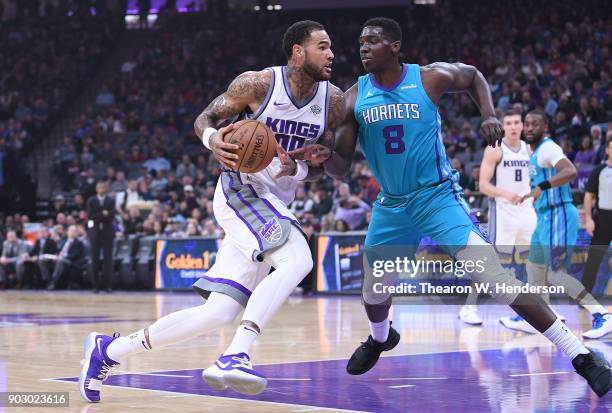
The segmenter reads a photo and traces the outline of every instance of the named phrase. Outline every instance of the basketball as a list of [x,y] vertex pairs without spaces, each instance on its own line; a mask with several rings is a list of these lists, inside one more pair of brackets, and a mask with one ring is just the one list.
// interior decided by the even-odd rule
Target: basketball
[[276,140],[273,133],[269,127],[263,123],[255,120],[243,120],[236,123],[234,130],[224,137],[225,142],[239,146],[237,153],[240,157],[236,162],[236,169],[245,173],[255,173],[261,171],[269,165],[273,158],[276,152]]

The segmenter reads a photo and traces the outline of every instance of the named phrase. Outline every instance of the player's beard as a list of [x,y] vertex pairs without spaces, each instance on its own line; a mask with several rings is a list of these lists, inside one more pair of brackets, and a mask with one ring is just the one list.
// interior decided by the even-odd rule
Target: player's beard
[[542,139],[543,139],[543,135],[537,136],[539,135],[532,135],[529,139],[526,135],[525,137],[525,141],[531,145],[533,145],[537,146]]
[[308,55],[305,51],[305,58],[304,63],[302,68],[305,74],[311,77],[317,81],[325,81],[329,78],[323,74],[323,69],[317,66],[308,59]]

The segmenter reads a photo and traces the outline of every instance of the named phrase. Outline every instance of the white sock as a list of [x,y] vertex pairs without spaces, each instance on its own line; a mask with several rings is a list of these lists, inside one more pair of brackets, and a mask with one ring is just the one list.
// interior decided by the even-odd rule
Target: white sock
[[231,297],[220,293],[212,293],[204,305],[183,310],[168,314],[148,327],[149,338],[147,342],[145,335],[145,328],[127,336],[117,338],[107,348],[107,354],[113,360],[118,361],[126,356],[164,347],[169,345],[178,343],[203,334],[231,323],[242,309],[241,305]]
[[558,317],[554,322],[543,334],[547,338],[568,356],[572,361],[578,354],[587,354],[590,352],[565,325]]
[[584,304],[583,305],[584,301],[592,299],[594,302],[594,298],[589,294],[588,293],[582,301],[581,299],[581,303],[586,310],[592,315],[597,314],[595,313],[604,314],[608,313],[607,309],[600,304]]
[[370,321],[369,322],[371,334],[374,340],[380,343],[386,342],[388,337],[390,326],[390,321],[388,317],[386,319],[378,323]]
[[223,354],[224,355],[236,354],[243,353],[249,354],[251,346],[258,336],[259,333],[251,327],[246,325],[240,325],[237,330],[230,345]]
[[137,354],[151,349],[144,328],[138,331],[127,336],[117,338],[107,347],[106,352],[108,357],[115,361],[120,362],[126,354]]

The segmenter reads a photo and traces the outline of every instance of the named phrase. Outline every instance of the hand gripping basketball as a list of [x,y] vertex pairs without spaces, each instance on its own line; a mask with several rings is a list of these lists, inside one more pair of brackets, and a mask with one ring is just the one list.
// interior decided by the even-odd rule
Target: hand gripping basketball
[[226,169],[236,169],[236,161],[240,158],[236,152],[239,148],[238,145],[225,142],[224,139],[225,135],[231,132],[235,127],[233,123],[228,126],[221,128],[211,136],[210,143],[211,150],[214,156],[222,165]]

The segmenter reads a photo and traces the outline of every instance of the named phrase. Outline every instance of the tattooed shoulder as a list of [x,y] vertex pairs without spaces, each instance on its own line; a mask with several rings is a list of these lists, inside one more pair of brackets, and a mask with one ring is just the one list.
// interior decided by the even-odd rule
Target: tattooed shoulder
[[241,74],[235,78],[229,86],[226,93],[229,98],[242,100],[246,97],[252,97],[258,104],[264,101],[271,83],[271,75],[270,70],[265,69],[261,71],[248,71]]
[[345,107],[345,96],[341,89],[335,86],[330,84],[330,94],[328,110],[328,128],[333,129],[342,121],[344,115]]

